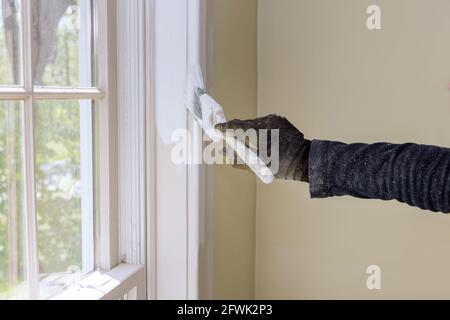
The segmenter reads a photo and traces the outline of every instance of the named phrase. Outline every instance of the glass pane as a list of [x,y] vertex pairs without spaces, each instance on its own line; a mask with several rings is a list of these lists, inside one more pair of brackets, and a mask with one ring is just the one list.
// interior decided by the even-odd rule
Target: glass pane
[[40,101],[35,103],[36,182],[37,198],[38,233],[39,264],[41,279],[41,298],[47,297],[63,287],[70,284],[80,276],[93,270],[94,242],[93,175],[93,164],[92,105],[92,101]]
[[34,74],[34,85],[39,86],[80,87],[90,87],[92,83],[92,69],[91,65],[92,53],[91,41],[92,37],[91,26],[91,0],[31,0],[31,6],[33,21],[33,30],[34,34],[32,38]]
[[25,239],[23,195],[24,185],[22,170],[23,162],[22,152],[23,140],[21,125],[21,121],[22,107],[21,102],[10,102],[0,101],[0,299],[23,299],[27,290],[25,282]]
[[22,83],[21,48],[20,0],[0,0],[0,85],[19,85]]

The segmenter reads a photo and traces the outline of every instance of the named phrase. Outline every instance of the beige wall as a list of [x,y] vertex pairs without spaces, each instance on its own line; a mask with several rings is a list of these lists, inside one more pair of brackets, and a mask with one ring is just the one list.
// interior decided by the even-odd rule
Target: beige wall
[[[257,113],[256,94],[257,86],[257,20],[257,0],[207,0],[208,58],[208,76],[209,90],[224,108],[228,118],[254,118]],[[255,209],[256,191],[255,178],[250,174],[236,171],[229,167],[217,166],[213,169],[213,208],[213,297],[217,299],[254,299],[255,217]]]
[[[450,0],[379,0],[375,1],[355,0],[259,0],[259,114],[278,113],[286,116],[310,138],[333,139],[349,142],[414,142],[450,146],[450,93],[447,87],[450,82]],[[309,200],[308,186],[298,183],[278,182],[270,186],[258,184],[257,199],[256,292],[258,298],[450,298],[450,217],[426,212],[393,202],[367,201],[348,198],[321,200]],[[375,3],[381,6],[383,27],[381,31],[369,32],[365,25],[367,6]],[[370,292],[366,288],[366,268],[374,263],[382,268],[382,290]],[[234,219],[234,212],[227,219]]]

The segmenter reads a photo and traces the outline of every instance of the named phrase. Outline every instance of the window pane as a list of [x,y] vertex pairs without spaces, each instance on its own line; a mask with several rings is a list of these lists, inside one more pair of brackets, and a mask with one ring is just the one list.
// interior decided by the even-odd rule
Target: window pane
[[92,83],[92,69],[91,65],[92,53],[91,40],[92,36],[91,27],[91,0],[32,0],[31,6],[33,21],[33,34],[32,38],[34,75],[34,85],[39,86],[82,87],[90,87]]
[[25,258],[24,216],[23,196],[22,153],[23,139],[21,127],[21,122],[22,106],[20,102],[4,102],[0,101],[0,299],[23,298],[27,289],[25,283]]
[[21,84],[22,80],[21,53],[20,10],[20,0],[0,0],[0,85],[17,85]]
[[79,275],[93,270],[94,231],[93,186],[93,162],[92,147],[93,143],[92,126],[92,101],[40,101],[35,103],[36,184],[37,196],[38,234],[39,263],[41,280],[41,297],[44,298],[76,280]]

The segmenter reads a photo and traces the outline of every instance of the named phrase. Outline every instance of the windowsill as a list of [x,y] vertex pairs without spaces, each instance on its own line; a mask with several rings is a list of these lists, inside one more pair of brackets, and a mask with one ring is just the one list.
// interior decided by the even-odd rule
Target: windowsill
[[83,279],[83,275],[80,273],[60,272],[62,273],[54,273],[43,275],[41,273],[39,283],[40,297],[46,299],[51,297],[62,292],[67,289],[69,283],[72,284],[78,282],[77,280]]
[[145,277],[145,270],[143,265],[136,265],[122,264],[108,272],[102,272],[96,271],[89,274],[75,285],[70,287],[64,291],[51,298],[51,300],[119,300],[123,299],[134,300],[138,300],[145,299],[146,284]]

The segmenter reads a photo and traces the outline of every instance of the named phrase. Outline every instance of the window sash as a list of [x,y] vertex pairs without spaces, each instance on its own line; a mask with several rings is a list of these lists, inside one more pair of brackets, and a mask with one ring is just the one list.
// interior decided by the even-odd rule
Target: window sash
[[97,88],[88,88],[84,89],[70,88],[53,88],[35,87],[32,91],[28,91],[23,88],[14,88],[0,87],[0,100],[25,100],[29,99],[36,100],[100,100],[105,97],[105,93]]
[[[42,87],[34,86],[32,76],[33,72],[31,38],[31,0],[22,0],[21,12],[22,28],[22,42],[23,86],[0,86],[0,100],[20,100],[24,102],[22,122],[24,141],[23,151],[24,197],[26,249],[26,275],[28,286],[28,295],[30,299],[39,299],[39,262],[37,242],[36,183],[35,167],[34,116],[33,105],[35,101],[44,100],[91,100],[96,101],[97,111],[98,149],[98,161],[101,165],[97,183],[99,220],[98,237],[94,242],[96,254],[94,259],[97,263],[96,268],[108,271],[119,264],[118,239],[117,207],[114,203],[117,199],[117,131],[115,123],[117,118],[115,90],[109,90],[116,87],[115,22],[116,0],[94,0],[92,32],[93,36],[94,53],[97,57],[97,87],[87,88]],[[91,157],[93,154],[87,153],[84,157]],[[92,128],[85,128],[93,134]]]

